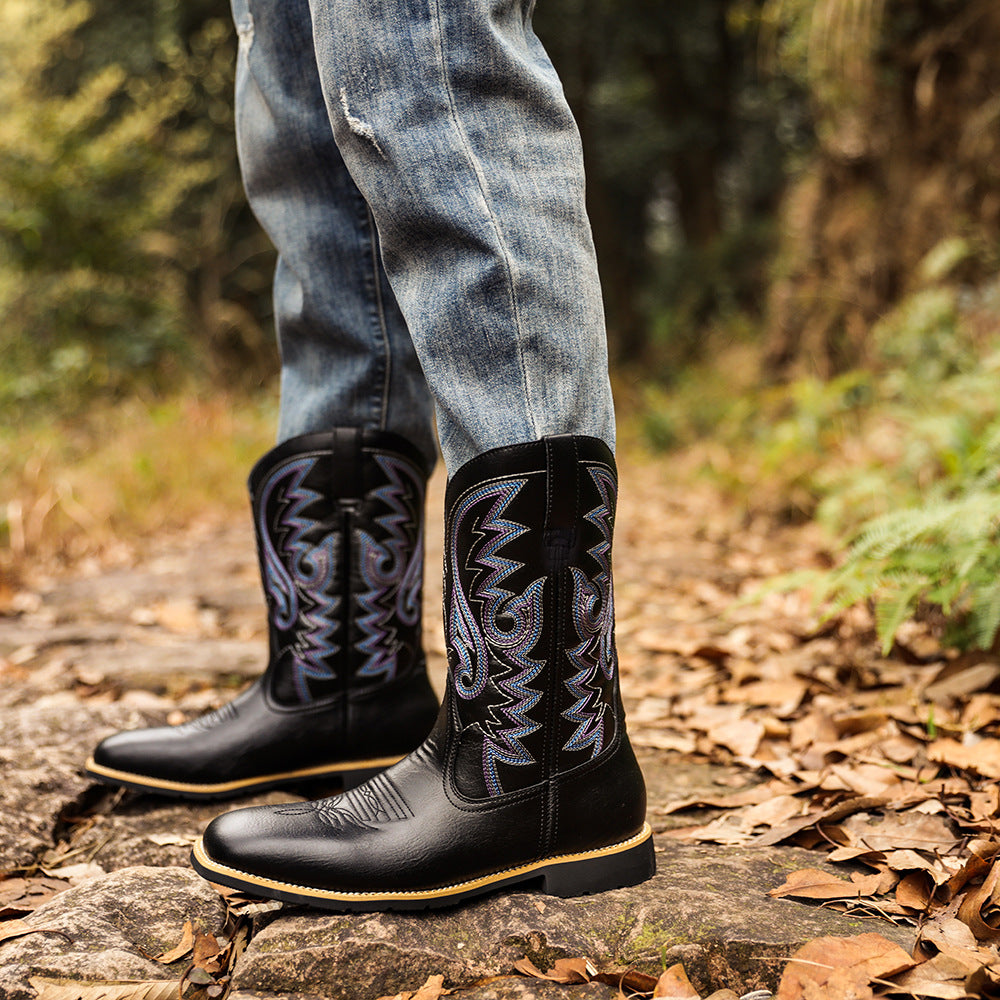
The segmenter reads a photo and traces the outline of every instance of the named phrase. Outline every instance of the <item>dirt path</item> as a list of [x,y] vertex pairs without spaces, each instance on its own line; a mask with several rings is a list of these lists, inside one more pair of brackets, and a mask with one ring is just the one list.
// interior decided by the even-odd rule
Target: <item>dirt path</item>
[[[823,866],[821,858],[793,847],[709,847],[687,842],[685,830],[724,815],[712,804],[723,795],[748,794],[769,774],[760,765],[777,759],[813,680],[875,661],[875,650],[854,632],[849,645],[818,630],[801,595],[773,596],[763,603],[738,605],[735,600],[775,573],[816,563],[821,549],[815,531],[746,520],[709,489],[673,483],[669,463],[637,457],[622,462],[622,494],[615,553],[619,651],[631,732],[646,774],[662,872],[650,885],[582,901],[546,900],[527,894],[493,898],[437,916],[353,918],[309,915],[290,907],[257,915],[253,940],[236,967],[235,982],[244,995],[372,998],[416,987],[435,971],[455,985],[510,972],[513,960],[526,954],[538,963],[580,954],[655,971],[666,957],[682,961],[699,990],[773,988],[793,948],[820,934],[857,933],[858,920],[766,896],[792,869]],[[184,537],[160,541],[127,567],[79,566],[71,575],[35,580],[0,619],[0,722],[7,736],[0,751],[5,807],[0,818],[0,868],[19,874],[0,883],[0,920],[24,917],[51,891],[64,889],[27,919],[67,928],[71,941],[35,933],[0,944],[0,996],[34,996],[28,976],[170,979],[184,963],[157,964],[148,957],[176,945],[185,920],[193,914],[207,931],[220,932],[224,913],[214,894],[187,869],[188,846],[218,809],[105,790],[86,782],[78,769],[96,740],[118,727],[180,721],[224,701],[263,665],[266,636],[249,517],[245,523],[195,527]],[[426,628],[432,675],[441,689],[445,647],[439,625],[442,477],[431,486]],[[596,984],[560,988],[559,996],[604,996]],[[911,932],[881,922],[879,931],[906,946]],[[527,995],[523,981],[511,980],[498,997]],[[675,815],[677,803],[700,800],[708,807]],[[113,905],[128,898],[128,920]],[[465,996],[492,997],[485,985]],[[276,793],[249,801],[289,799]]]

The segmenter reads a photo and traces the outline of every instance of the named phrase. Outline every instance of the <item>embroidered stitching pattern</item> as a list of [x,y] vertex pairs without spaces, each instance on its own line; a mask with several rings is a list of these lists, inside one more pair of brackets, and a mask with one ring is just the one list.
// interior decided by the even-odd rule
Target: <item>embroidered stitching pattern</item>
[[234,705],[230,702],[213,711],[184,723],[176,728],[175,732],[205,732],[237,717],[238,712]]
[[387,483],[373,492],[373,496],[387,508],[389,512],[373,519],[389,536],[380,543],[367,531],[359,532],[361,574],[366,590],[358,595],[359,615],[356,624],[363,635],[355,646],[366,658],[358,672],[359,676],[388,680],[395,676],[400,644],[394,624],[396,620],[406,626],[414,626],[420,617],[423,562],[423,541],[420,522],[424,499],[423,479],[410,464],[388,455],[379,455],[375,460],[386,476]]
[[[545,578],[536,579],[522,594],[514,594],[500,584],[524,564],[501,555],[502,549],[529,529],[502,516],[526,482],[520,479],[486,485],[472,492],[459,506],[454,516],[449,553],[452,581],[448,628],[450,644],[459,662],[453,676],[457,695],[467,701],[482,695],[489,677],[491,653],[511,668],[508,674],[495,678],[495,685],[508,699],[507,704],[487,706],[492,722],[484,722],[483,771],[488,793],[498,796],[503,790],[496,768],[499,762],[518,767],[536,762],[522,741],[541,727],[528,714],[541,698],[541,693],[529,687],[544,665],[529,655],[540,637],[543,622],[542,601]],[[482,537],[478,550],[470,552],[467,559],[488,572],[478,579],[473,598],[481,608],[478,619],[461,583],[458,537],[474,533]],[[471,531],[462,524],[476,506],[492,500],[492,506]]]
[[578,567],[569,567],[573,580],[573,623],[580,643],[566,652],[577,671],[565,684],[574,700],[571,707],[561,714],[577,727],[564,745],[564,750],[582,750],[591,746],[593,758],[601,751],[604,741],[604,716],[608,709],[599,675],[611,681],[617,662],[614,640],[614,603],[610,559],[615,503],[615,481],[605,469],[591,468],[590,472],[602,502],[584,517],[601,532],[601,540],[588,551],[599,567],[596,575],[591,579]]
[[[316,457],[304,457],[281,465],[264,483],[259,506],[258,527],[262,545],[265,589],[268,595],[272,622],[280,632],[291,632],[292,679],[296,691],[303,703],[312,701],[309,680],[330,680],[336,672],[325,662],[341,648],[332,638],[339,627],[338,614],[341,598],[330,592],[335,569],[338,539],[335,532],[328,532],[315,546],[304,539],[319,523],[302,512],[321,495],[302,484],[317,462]],[[268,516],[273,494],[281,511],[272,528]]]
[[336,832],[375,830],[378,826],[412,817],[412,812],[400,793],[388,778],[381,774],[364,784],[342,795],[278,809],[278,813],[284,815],[306,815],[314,812],[319,820]]

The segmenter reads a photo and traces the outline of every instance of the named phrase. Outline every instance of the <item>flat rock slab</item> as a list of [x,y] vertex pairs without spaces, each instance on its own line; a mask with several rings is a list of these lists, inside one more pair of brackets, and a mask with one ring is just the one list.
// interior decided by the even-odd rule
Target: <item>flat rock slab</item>
[[[598,983],[565,985],[510,976],[505,976],[495,981],[464,989],[456,996],[456,1000],[617,1000],[621,994],[617,988]],[[280,994],[238,990],[230,994],[227,1000],[328,1000],[329,994],[284,993]],[[375,1000],[375,995],[358,993],[355,1000]],[[422,984],[414,982],[406,991],[413,992]]]
[[225,921],[225,908],[215,891],[191,871],[174,868],[137,867],[124,870],[68,890],[37,909],[25,922],[40,931],[0,944],[0,995],[6,1000],[26,1000],[36,995],[28,980],[35,975],[77,981],[127,979],[142,980],[179,980],[190,959],[164,966],[151,958],[176,947],[186,920],[205,933],[220,933]]
[[[665,844],[658,856],[660,875],[644,885],[590,897],[565,900],[533,893],[498,894],[450,910],[412,914],[334,915],[287,907],[252,940],[236,971],[235,987],[242,991],[280,994],[317,992],[328,1000],[361,1000],[416,989],[431,975],[442,974],[448,986],[470,985],[486,977],[509,974],[515,961],[526,956],[544,970],[560,957],[589,957],[599,968],[631,966],[656,975],[666,963],[682,962],[695,987],[705,993],[728,987],[740,995],[757,988],[775,989],[788,956],[806,941],[824,935],[851,936],[871,929],[871,925],[836,912],[767,897],[767,890],[781,884],[790,869],[819,866],[815,854],[791,849],[734,850]],[[912,947],[912,933],[879,922],[877,931],[906,948]]]
[[[0,731],[5,734],[0,750],[0,774],[3,778],[3,808],[0,812],[0,870],[27,867],[42,860],[44,854],[56,847],[57,838],[69,839],[77,861],[81,855],[109,870],[138,865],[187,866],[191,844],[213,817],[236,806],[301,800],[305,796],[276,792],[228,803],[193,803],[134,793],[119,795],[114,790],[97,784],[83,774],[82,768],[99,739],[120,729],[162,724],[173,702],[148,696],[105,704],[79,700],[67,692],[58,692],[30,705],[0,709]],[[86,824],[72,824],[85,813],[89,814]]]
[[3,808],[0,812],[0,870],[22,867],[37,859],[40,852],[51,847],[59,818],[66,808],[76,802],[93,783],[82,775],[81,768],[97,740],[119,728],[141,725],[149,721],[147,716],[123,704],[91,706],[82,704],[71,697],[57,695],[29,707],[0,709],[0,730],[5,735],[0,750],[0,772],[3,776]]

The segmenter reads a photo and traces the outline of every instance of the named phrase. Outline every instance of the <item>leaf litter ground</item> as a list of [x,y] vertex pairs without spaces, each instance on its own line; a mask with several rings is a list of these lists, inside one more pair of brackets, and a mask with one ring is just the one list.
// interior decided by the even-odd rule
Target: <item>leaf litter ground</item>
[[[782,526],[766,515],[735,509],[708,487],[675,483],[669,462],[637,457],[623,462],[623,495],[616,546],[618,641],[632,740],[681,760],[726,763],[739,769],[732,787],[654,808],[649,817],[657,833],[685,842],[735,846],[798,845],[843,868],[840,878],[818,867],[794,872],[772,894],[914,927],[919,941],[911,956],[873,931],[853,938],[812,941],[790,961],[777,994],[780,1000],[889,996],[941,998],[1000,997],[1000,801],[1000,659],[986,654],[959,656],[942,649],[929,627],[909,626],[887,658],[880,654],[868,611],[855,608],[826,623],[819,620],[806,593],[766,591],[767,582],[781,573],[830,564],[826,544],[814,526]],[[24,933],[23,918],[54,893],[88,876],[66,864],[73,852],[72,835],[63,846],[63,868],[12,872],[0,882],[0,939]],[[194,958],[187,978],[174,986],[186,996],[220,996],[247,934],[236,901],[230,935],[209,946],[178,933],[178,946]],[[681,968],[668,969],[657,979],[624,970],[597,970],[582,956],[572,968],[517,971],[556,982],[616,981],[622,996],[697,997]],[[211,639],[219,634],[218,616],[181,601],[129,609],[130,621]],[[125,695],[123,684],[98,675],[92,665],[79,667],[73,696],[113,701]],[[15,650],[0,666],[10,677],[26,677],[32,666],[31,650]],[[36,603],[29,591],[14,596],[3,617],[15,621]],[[106,997],[141,996],[151,984],[108,984]],[[440,665],[444,642],[429,613],[428,645]],[[427,982],[409,997],[446,996],[443,983]],[[231,694],[200,690],[196,700],[208,705]],[[427,602],[432,609],[439,598],[432,571]],[[55,998],[62,985],[37,983]],[[719,990],[712,1000],[738,995]],[[171,722],[187,717],[175,708]]]

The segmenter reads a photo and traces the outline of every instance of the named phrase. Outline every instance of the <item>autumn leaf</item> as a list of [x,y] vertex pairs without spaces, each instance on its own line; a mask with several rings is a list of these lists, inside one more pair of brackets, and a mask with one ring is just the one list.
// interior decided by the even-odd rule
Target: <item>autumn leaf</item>
[[563,984],[587,983],[598,972],[587,958],[565,958],[556,960],[551,970],[547,973],[541,971],[526,957],[514,962],[515,969],[530,977]]
[[699,995],[690,982],[682,965],[677,963],[664,971],[657,981],[652,994],[653,998],[664,998],[664,1000],[699,1000]]
[[156,956],[155,960],[163,964],[170,964],[185,956],[192,951],[194,943],[194,936],[193,927],[191,921],[187,921],[184,925],[180,941],[175,947]]
[[856,881],[847,882],[827,872],[816,869],[801,869],[790,874],[783,885],[769,891],[768,895],[777,898],[790,897],[803,899],[822,900],[848,899],[868,895],[878,887],[880,876],[855,876]]
[[28,980],[37,993],[37,1000],[177,1000],[179,983],[175,981],[120,981],[67,983],[42,977],[33,977]]
[[0,922],[0,942],[34,934],[53,934],[61,936],[68,941],[73,941],[69,934],[60,929],[52,927],[40,927],[29,925],[26,920],[16,919]]
[[[997,914],[997,908],[1000,904],[1000,863],[994,862],[983,883],[966,894],[958,910],[959,919],[968,925],[977,939],[983,941],[991,941],[1000,940],[1000,918]],[[992,908],[994,913],[987,913]]]
[[965,980],[981,966],[981,960],[971,967],[949,955],[941,954],[927,961],[895,978],[894,982],[900,991],[924,998],[933,998],[933,1000],[964,1000],[966,995]]
[[850,938],[823,937],[807,943],[794,954],[782,977],[775,1000],[858,1000],[874,996],[868,984],[874,979],[884,979],[912,967],[915,963],[900,947],[875,933],[868,933]]
[[427,980],[417,991],[407,991],[390,996],[379,997],[378,1000],[439,1000],[440,997],[449,995],[453,992],[443,987],[443,975],[432,975]]
[[905,876],[896,887],[896,900],[901,906],[922,912],[926,910],[933,898],[934,882],[929,873],[921,871],[914,871]]
[[14,877],[0,880],[0,919],[12,916],[26,916],[54,896],[70,887],[69,881],[60,879],[32,877],[34,878]]
[[991,778],[1000,778],[1000,739],[984,738],[973,745],[967,746],[952,739],[943,738],[935,741],[927,749],[927,755],[930,760],[946,764],[952,767],[973,772]]

